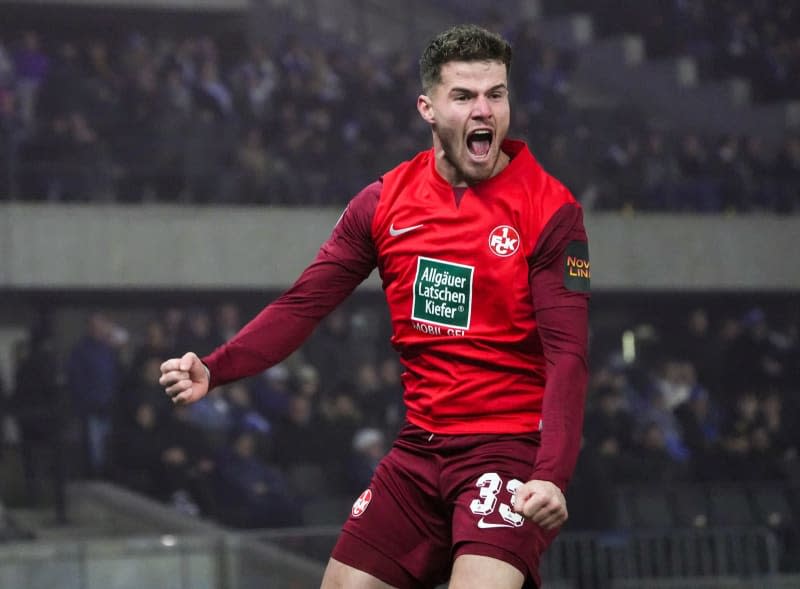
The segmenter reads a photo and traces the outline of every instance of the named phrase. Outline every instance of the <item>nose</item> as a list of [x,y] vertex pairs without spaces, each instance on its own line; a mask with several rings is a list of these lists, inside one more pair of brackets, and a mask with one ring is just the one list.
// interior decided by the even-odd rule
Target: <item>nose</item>
[[475,100],[473,107],[472,116],[473,118],[477,118],[484,119],[490,117],[492,114],[491,108],[489,100],[485,96],[479,95]]

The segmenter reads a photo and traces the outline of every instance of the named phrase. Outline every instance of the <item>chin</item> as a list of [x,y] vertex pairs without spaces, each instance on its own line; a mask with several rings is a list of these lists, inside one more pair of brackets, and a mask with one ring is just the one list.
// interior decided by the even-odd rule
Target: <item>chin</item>
[[496,158],[479,163],[471,162],[462,169],[464,178],[470,183],[474,183],[486,180],[490,178],[496,166]]
[[489,179],[492,176],[491,171],[481,171],[479,172],[463,174],[464,181],[469,185],[474,185]]

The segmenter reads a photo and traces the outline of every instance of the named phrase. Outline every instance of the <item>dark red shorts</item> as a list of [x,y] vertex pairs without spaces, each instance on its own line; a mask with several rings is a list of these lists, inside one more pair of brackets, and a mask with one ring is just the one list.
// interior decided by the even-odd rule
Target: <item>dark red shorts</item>
[[380,463],[369,487],[355,503],[332,554],[335,559],[372,575],[401,589],[431,587],[447,581],[454,559],[461,554],[487,555],[508,562],[520,570],[526,577],[526,588],[539,586],[538,568],[540,556],[556,535],[556,531],[546,531],[515,513],[510,506],[511,495],[516,487],[527,481],[532,471],[539,443],[539,433],[503,435],[433,435],[410,423],[404,427],[388,455]]

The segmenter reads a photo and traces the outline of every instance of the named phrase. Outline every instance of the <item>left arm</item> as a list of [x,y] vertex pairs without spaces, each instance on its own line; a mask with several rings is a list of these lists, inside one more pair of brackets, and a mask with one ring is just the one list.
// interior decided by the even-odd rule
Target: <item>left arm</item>
[[566,501],[563,494],[574,470],[580,448],[588,370],[587,352],[588,334],[589,266],[587,238],[583,224],[581,208],[573,204],[565,204],[556,212],[547,225],[532,257],[530,267],[531,292],[546,365],[546,382],[543,402],[541,444],[529,482],[517,491],[515,509],[546,529],[562,526],[567,517]]

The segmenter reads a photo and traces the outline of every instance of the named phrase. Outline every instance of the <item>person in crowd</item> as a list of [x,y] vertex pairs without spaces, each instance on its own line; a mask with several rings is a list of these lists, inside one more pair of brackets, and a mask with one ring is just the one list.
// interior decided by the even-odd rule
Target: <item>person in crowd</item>
[[248,429],[263,435],[269,434],[273,428],[272,423],[259,412],[254,405],[250,388],[243,382],[231,384],[224,389],[225,398],[227,402],[228,428],[237,430]]
[[[43,495],[43,481],[55,474],[63,466],[54,463],[61,457],[55,452],[62,442],[61,435],[64,424],[62,417],[65,406],[58,370],[42,370],[43,365],[53,367],[59,365],[51,329],[44,320],[31,328],[29,338],[18,345],[15,350],[15,372],[13,393],[8,401],[9,414],[14,417],[19,429],[21,459],[25,483],[26,502],[32,506],[39,505]],[[0,406],[6,403],[0,393]]]
[[219,453],[216,477],[217,481],[219,514],[223,522],[242,528],[250,528],[281,527],[301,524],[299,507],[284,475],[276,466],[266,461],[258,446],[263,437],[255,431],[246,427],[235,429],[231,437],[230,446],[226,447]]
[[723,420],[720,433],[720,444],[721,448],[719,466],[718,478],[733,480],[746,480],[750,478],[756,464],[756,457],[768,448],[769,441],[759,409],[759,398],[757,393],[754,389],[746,388],[737,393],[732,409]]
[[20,196],[19,189],[20,150],[29,133],[26,128],[19,109],[19,102],[16,94],[12,89],[4,87],[0,82],[0,201]]
[[335,309],[322,322],[320,329],[316,330],[303,347],[304,354],[309,362],[334,381],[343,380],[349,378],[353,371],[348,350],[351,340],[351,327],[348,320],[348,314],[342,309]]
[[286,467],[291,463],[309,463],[323,466],[323,447],[327,442],[319,434],[323,425],[313,406],[317,401],[305,396],[295,394],[290,396],[287,415],[285,419],[277,423],[273,438],[274,456],[279,465]]
[[[266,370],[261,374],[251,379],[249,385],[254,405],[261,414],[271,421],[281,421],[290,414],[291,398],[296,391],[291,372],[285,364],[281,363]],[[304,391],[300,396],[314,397],[318,391],[319,377],[312,366],[307,365],[301,368],[300,372],[304,372],[308,375],[303,379],[307,384],[302,387]]]
[[164,435],[161,447],[159,466],[162,476],[162,491],[166,493],[168,501],[177,509],[192,515],[205,515],[214,516],[217,512],[217,495],[215,491],[216,463],[213,443],[208,433],[192,421],[188,407],[182,407],[176,411],[167,413],[167,421],[164,425]]
[[687,480],[685,464],[677,460],[673,454],[668,448],[668,438],[661,423],[650,422],[643,425],[635,438],[636,442],[633,447],[631,469],[627,472],[632,480],[649,483],[657,482],[662,483],[673,483]]
[[183,327],[179,333],[176,345],[179,349],[200,349],[208,353],[214,349],[218,344],[214,330],[211,316],[207,310],[203,308],[196,308],[188,311]]
[[39,91],[47,76],[51,66],[51,59],[42,47],[39,32],[30,30],[23,32],[20,45],[12,54],[16,83],[16,88],[20,101],[22,115],[27,126],[32,127],[35,119]]
[[122,380],[122,368],[118,351],[127,341],[127,332],[116,324],[103,312],[95,311],[88,315],[84,336],[72,347],[67,366],[67,382],[75,413],[81,425],[84,437],[86,472],[91,476],[101,476],[107,471],[107,444],[111,426],[111,417],[113,404]]
[[131,383],[135,383],[141,373],[141,371],[146,363],[155,358],[162,358],[170,353],[170,348],[165,329],[163,323],[156,319],[150,319],[144,327],[144,334],[142,342],[134,349],[129,365],[128,370],[129,375],[128,380]]
[[766,313],[761,307],[755,307],[748,310],[739,321],[741,328],[737,337],[732,341],[725,354],[725,383],[728,389],[737,390],[745,389],[758,390],[764,387],[780,386],[788,369],[785,359],[780,351],[774,331],[771,327]]
[[630,452],[633,445],[634,419],[627,407],[623,391],[611,386],[603,386],[591,394],[593,401],[591,408],[587,411],[584,428],[585,442],[596,449],[607,449],[606,455],[617,455],[622,452]]
[[166,426],[169,419],[168,412],[161,399],[150,394],[139,393],[121,398],[114,416],[112,427],[110,447],[113,459],[110,477],[115,481],[129,488],[162,501],[167,501],[175,490],[171,486],[170,463],[164,460],[167,433]]
[[682,441],[689,453],[689,469],[692,480],[697,481],[703,481],[713,477],[715,470],[714,462],[716,458],[720,434],[719,411],[707,390],[701,386],[695,385],[691,390],[688,399],[676,407],[674,411],[679,427]]
[[369,486],[370,481],[374,475],[377,466],[388,450],[387,439],[382,431],[371,427],[357,429],[352,439],[351,452],[347,472],[350,480],[348,491],[358,493]]
[[778,389],[770,389],[760,401],[760,412],[767,443],[763,444],[764,455],[757,459],[761,462],[766,471],[762,478],[776,480],[797,480],[797,476],[800,472],[800,465],[798,453],[800,446],[800,441],[796,435],[798,414],[794,404],[785,400],[787,395]]
[[697,381],[702,385],[707,386],[711,383],[718,383],[723,367],[723,349],[713,331],[710,317],[707,309],[703,307],[697,307],[690,311],[686,320],[685,330],[680,331],[670,344],[672,356],[691,363],[696,369]]
[[216,307],[214,317],[214,337],[218,346],[233,337],[242,327],[241,312],[239,306],[232,301],[228,301],[221,304]]

